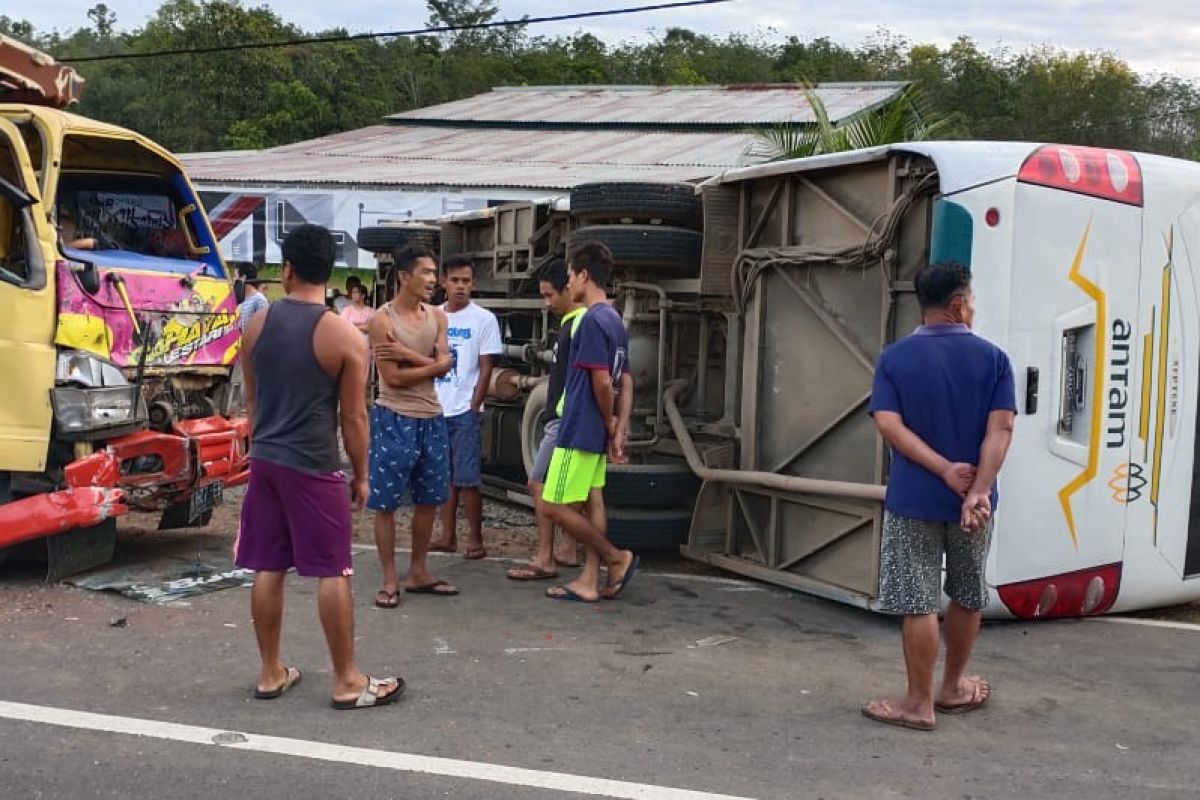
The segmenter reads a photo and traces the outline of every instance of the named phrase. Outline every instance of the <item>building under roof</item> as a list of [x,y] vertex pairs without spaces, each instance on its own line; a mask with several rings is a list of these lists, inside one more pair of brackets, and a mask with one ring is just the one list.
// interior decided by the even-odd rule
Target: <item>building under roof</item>
[[[293,223],[315,221],[336,231],[341,243],[340,259],[348,266],[370,263],[353,241],[359,227],[381,222],[433,218],[444,213],[564,193],[578,183],[612,180],[697,181],[752,162],[753,128],[785,122],[810,125],[815,119],[802,86],[776,84],[684,87],[612,86],[505,87],[467,99],[391,115],[383,124],[265,150],[190,154],[182,157],[204,198],[227,258],[278,262],[278,242]],[[904,82],[820,84],[814,88],[835,123],[891,102],[905,87]]]

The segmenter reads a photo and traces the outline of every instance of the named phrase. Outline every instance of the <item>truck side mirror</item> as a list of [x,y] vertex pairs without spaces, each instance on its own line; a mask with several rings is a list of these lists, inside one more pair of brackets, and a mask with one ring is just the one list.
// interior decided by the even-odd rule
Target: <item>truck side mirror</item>
[[77,275],[81,287],[88,295],[94,295],[100,290],[101,284],[99,272],[94,263],[86,261],[71,261],[70,264],[71,271]]

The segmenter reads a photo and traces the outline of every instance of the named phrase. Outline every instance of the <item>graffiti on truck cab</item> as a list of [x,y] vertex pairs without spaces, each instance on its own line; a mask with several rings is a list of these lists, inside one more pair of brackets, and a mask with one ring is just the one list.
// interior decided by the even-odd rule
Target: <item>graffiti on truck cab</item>
[[170,364],[184,361],[211,344],[220,340],[235,330],[236,312],[225,311],[205,316],[193,315],[170,317],[152,337],[152,345],[145,361],[151,364]]

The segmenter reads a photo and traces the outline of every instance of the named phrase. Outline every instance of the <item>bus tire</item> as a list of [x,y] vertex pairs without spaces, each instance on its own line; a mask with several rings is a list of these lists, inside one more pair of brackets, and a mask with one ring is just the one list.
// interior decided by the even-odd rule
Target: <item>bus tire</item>
[[424,247],[437,252],[440,235],[440,227],[429,225],[396,225],[392,226],[374,226],[360,228],[357,233],[357,242],[360,249],[376,253],[390,253],[396,248],[403,245],[417,247]]
[[686,543],[691,523],[691,509],[651,510],[616,508],[607,508],[607,538],[615,547],[632,550],[636,553],[674,551]]
[[533,461],[541,441],[546,420],[545,416],[549,386],[547,381],[543,381],[535,386],[527,396],[523,409],[520,429],[522,457],[526,477],[531,473],[533,466]]
[[703,222],[702,202],[693,185],[685,183],[645,182],[596,182],[581,184],[573,188],[570,195],[571,213],[577,220],[596,222],[625,219],[650,221],[655,220],[693,230],[701,230]]
[[700,489],[701,482],[691,471],[684,461],[661,463],[608,465],[604,494],[606,505],[623,508],[638,509],[691,509]]
[[633,269],[665,278],[689,278],[699,275],[702,247],[702,233],[681,228],[653,225],[595,225],[580,227],[573,234],[573,243],[591,240],[603,242],[612,252],[616,266]]

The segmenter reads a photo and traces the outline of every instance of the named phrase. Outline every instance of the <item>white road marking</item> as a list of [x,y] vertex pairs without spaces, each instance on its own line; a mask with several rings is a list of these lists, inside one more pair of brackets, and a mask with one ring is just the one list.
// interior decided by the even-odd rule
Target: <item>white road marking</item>
[[504,650],[505,654],[512,655],[516,654],[553,651],[562,651],[566,649],[562,647],[509,647]]
[[1102,616],[1086,618],[1093,621],[1144,626],[1151,627],[1195,631],[1200,631],[1200,624],[1163,620],[1130,617],[1110,616]]
[[742,797],[477,762],[412,754],[234,731],[28,704],[0,701],[0,718],[84,730],[140,736],[161,740],[289,756],[313,760],[503,784],[531,788],[632,800],[753,800]]

